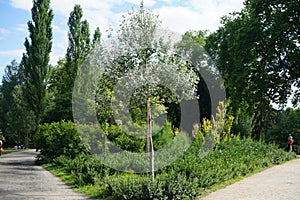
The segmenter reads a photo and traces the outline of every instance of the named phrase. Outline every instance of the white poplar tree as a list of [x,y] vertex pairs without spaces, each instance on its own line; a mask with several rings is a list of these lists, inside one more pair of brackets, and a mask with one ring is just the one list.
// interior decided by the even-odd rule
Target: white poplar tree
[[161,23],[158,19],[158,16],[154,14],[150,11],[144,8],[143,1],[139,10],[133,10],[124,16],[118,32],[117,45],[117,52],[127,56],[131,64],[132,68],[127,70],[118,81],[115,92],[116,100],[114,104],[122,111],[127,110],[129,101],[128,94],[132,94],[137,101],[146,101],[147,121],[147,152],[149,155],[150,165],[150,169],[152,176],[152,180],[154,180],[154,151],[152,137],[152,121],[153,119],[151,107],[153,96],[163,96],[160,85],[169,89],[176,95],[178,99],[188,99],[195,98],[196,82],[198,81],[198,77],[196,73],[188,67],[187,60],[175,54],[172,47],[171,36],[166,36],[164,31],[160,28]]
[[[161,26],[158,16],[151,11],[145,8],[142,0],[141,7],[137,10],[133,9],[123,16],[119,29],[116,37],[111,37],[109,41],[104,42],[101,46],[95,49],[93,54],[90,55],[79,73],[75,86],[78,89],[89,82],[88,79],[95,83],[99,79],[98,83],[101,85],[105,84],[111,86],[106,88],[103,87],[90,94],[80,92],[80,90],[73,92],[73,98],[85,95],[86,99],[95,97],[95,101],[98,107],[97,117],[106,125],[108,120],[103,119],[108,117],[112,117],[119,126],[123,126],[132,124],[126,122],[131,121],[129,110],[130,101],[143,102],[146,106],[147,124],[144,133],[138,133],[146,135],[147,141],[147,152],[149,160],[149,168],[152,180],[154,180],[155,165],[154,160],[155,157],[152,138],[153,134],[152,126],[153,122],[153,111],[158,98],[168,96],[171,92],[174,98],[180,101],[184,99],[195,99],[196,85],[199,79],[197,73],[191,68],[191,64],[188,59],[176,53],[175,45],[181,38],[174,39],[175,35],[170,34],[170,31],[164,31]],[[78,104],[74,104],[79,113],[86,108]],[[93,72],[83,72],[86,69]],[[165,93],[167,88],[169,92]],[[79,115],[73,118],[79,118]],[[92,76],[86,75],[91,73]],[[103,118],[99,115],[106,116]]]

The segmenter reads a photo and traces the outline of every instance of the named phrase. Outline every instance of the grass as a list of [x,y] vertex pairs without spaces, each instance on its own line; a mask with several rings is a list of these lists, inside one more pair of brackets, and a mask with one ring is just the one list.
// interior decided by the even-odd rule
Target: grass
[[50,172],[54,175],[58,177],[65,183],[69,186],[74,189],[74,181],[75,179],[72,174],[67,174],[65,171],[53,164],[45,164],[41,166],[43,167],[43,168]]
[[82,193],[92,198],[97,199],[109,200],[113,200],[113,198],[112,197],[102,198],[103,194],[104,192],[105,194],[105,188],[101,186],[97,185],[89,185],[87,186],[81,187],[75,190]]
[[[97,199],[103,194],[103,187],[98,185],[88,185],[81,187],[76,187],[75,184],[75,179],[74,175],[67,173],[61,168],[56,166],[55,164],[46,164],[42,165],[42,167],[54,175],[60,178],[63,182],[74,190],[74,191],[82,193],[89,197]],[[105,199],[108,200],[110,199]]]

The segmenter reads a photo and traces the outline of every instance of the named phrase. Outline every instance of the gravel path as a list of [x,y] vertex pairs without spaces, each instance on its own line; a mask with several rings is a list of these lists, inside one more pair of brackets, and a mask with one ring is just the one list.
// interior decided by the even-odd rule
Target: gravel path
[[229,186],[225,188],[212,193],[205,197],[199,200],[300,200],[300,158],[299,158],[283,164],[275,166],[252,176],[244,179]]
[[75,192],[63,183],[61,180],[39,166],[34,166],[34,159],[37,154],[34,150],[26,150],[28,151],[23,151],[4,155],[0,156],[0,199],[3,200],[38,200],[43,200],[41,199],[50,200],[72,200],[89,199],[81,194]]

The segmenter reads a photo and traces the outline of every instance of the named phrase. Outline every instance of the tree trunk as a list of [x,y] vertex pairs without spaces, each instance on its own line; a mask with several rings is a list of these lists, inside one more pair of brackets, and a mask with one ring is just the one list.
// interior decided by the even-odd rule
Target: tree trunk
[[151,174],[152,178],[152,181],[154,181],[155,174],[154,173],[154,151],[152,137],[152,124],[151,109],[150,98],[148,98],[147,101],[147,152],[149,153],[150,167]]
[[28,148],[29,140],[29,135],[28,131],[26,131],[25,142],[25,148]]

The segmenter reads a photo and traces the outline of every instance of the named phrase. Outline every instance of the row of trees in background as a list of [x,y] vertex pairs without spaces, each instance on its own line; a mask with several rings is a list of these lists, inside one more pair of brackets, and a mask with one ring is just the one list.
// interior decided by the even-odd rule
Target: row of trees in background
[[27,147],[32,141],[33,135],[37,132],[39,124],[45,122],[59,121],[63,119],[68,120],[72,120],[72,112],[71,101],[74,82],[78,68],[81,64],[90,50],[95,44],[100,42],[101,35],[99,27],[95,31],[92,42],[90,36],[89,25],[87,21],[82,19],[82,10],[80,6],[76,5],[70,15],[68,23],[69,29],[68,37],[69,41],[66,58],[59,60],[56,67],[51,66],[49,62],[52,45],[52,27],[53,13],[50,7],[50,0],[37,0],[33,2],[33,7],[31,11],[32,17],[32,21],[28,21],[29,39],[26,38],[24,44],[26,50],[20,63],[14,60],[6,67],[1,88],[1,128],[6,140],[6,146],[12,146],[18,144],[25,144]]
[[[237,131],[246,130],[256,138],[260,138],[262,134],[265,134],[274,124],[278,111],[273,108],[272,104],[276,103],[281,108],[285,107],[289,99],[292,99],[292,103],[296,106],[300,104],[299,92],[300,84],[300,70],[299,66],[300,60],[300,34],[299,9],[295,8],[299,5],[299,0],[290,0],[282,2],[273,0],[269,1],[259,0],[246,0],[244,3],[245,7],[241,12],[237,12],[222,18],[223,26],[206,38],[206,49],[213,58],[225,81],[225,85],[228,99],[228,114],[235,116],[236,124],[233,130]],[[292,132],[290,133],[299,135],[299,132]],[[246,127],[241,127],[243,123]]]
[[[223,26],[215,32],[210,34],[206,31],[188,31],[178,45],[182,49],[189,45],[190,39],[206,49],[223,77],[226,90],[228,116],[234,116],[232,133],[259,138],[264,134],[268,141],[272,139],[279,140],[273,135],[283,135],[287,133],[278,130],[278,123],[288,118],[289,113],[274,109],[271,103],[276,103],[281,106],[285,106],[292,93],[294,93],[293,100],[294,106],[299,105],[300,72],[299,65],[300,61],[299,36],[299,12],[298,8],[299,0],[288,0],[284,2],[257,0],[245,0],[245,7],[242,11],[231,14],[222,18]],[[20,63],[13,61],[6,67],[6,71],[2,81],[1,92],[1,127],[8,144],[25,143],[26,147],[36,132],[40,123],[49,122],[57,122],[63,120],[73,120],[72,113],[72,92],[77,71],[80,67],[88,54],[96,44],[100,43],[101,33],[98,27],[91,39],[88,21],[82,19],[82,10],[78,4],[70,14],[68,23],[69,29],[68,36],[69,44],[65,58],[58,61],[57,65],[54,67],[49,64],[49,56],[52,44],[52,29],[51,24],[53,16],[49,1],[36,0],[32,9],[32,21],[28,22],[29,38],[25,40],[25,47],[26,51]],[[206,84],[203,78],[198,74],[200,79],[197,85],[201,114],[201,118],[210,118],[211,114],[210,106],[211,102]],[[179,111],[177,103],[165,103],[169,112],[169,120],[176,126],[179,122],[178,115]],[[300,134],[299,129],[295,128],[296,124],[292,124],[290,128],[296,139]],[[297,121],[300,117],[295,110],[293,117]],[[196,61],[191,68],[195,67],[199,55],[195,52]]]
[[52,29],[51,25],[53,17],[53,13],[50,7],[50,1],[34,1],[33,7],[31,11],[32,17],[32,21],[28,21],[29,39],[26,37],[24,44],[26,51],[23,55],[20,65],[14,61],[7,68],[6,74],[3,80],[2,88],[3,94],[2,106],[3,112],[2,118],[3,132],[8,135],[6,138],[9,143],[12,141],[28,145],[29,138],[32,133],[36,132],[40,123],[45,104],[44,104],[46,93],[47,79],[49,75],[50,65],[49,67],[50,54],[52,46]]

